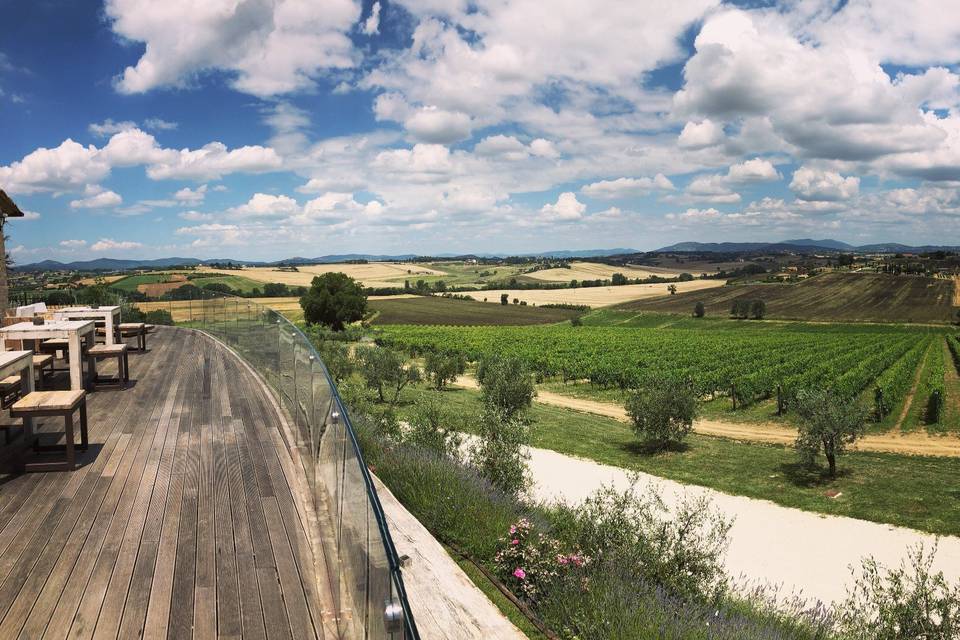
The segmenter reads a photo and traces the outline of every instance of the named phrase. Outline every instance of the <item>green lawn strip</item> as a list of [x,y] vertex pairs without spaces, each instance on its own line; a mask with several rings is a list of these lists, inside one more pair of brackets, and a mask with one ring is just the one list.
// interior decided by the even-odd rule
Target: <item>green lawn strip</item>
[[470,579],[505,616],[526,636],[532,640],[548,640],[547,636],[542,633],[493,583],[471,562],[463,558],[455,551],[444,545],[448,553]]
[[[839,459],[840,476],[832,482],[798,464],[796,453],[789,447],[742,442],[692,434],[686,451],[649,455],[638,452],[635,438],[627,425],[611,419],[561,408],[535,404],[531,409],[533,446],[679,481],[713,488],[727,493],[772,501],[785,506],[913,528],[946,535],[960,535],[960,488],[956,485],[960,464],[957,459],[860,452],[850,452]],[[465,415],[477,415],[480,409],[478,391],[456,389],[443,392],[447,405]],[[415,387],[404,392],[400,414],[407,417],[417,397],[429,391]],[[827,498],[827,490],[839,490],[843,495],[838,498]]]
[[108,285],[111,288],[129,292],[136,291],[138,286],[142,284],[151,284],[167,282],[171,275],[167,273],[149,273],[147,274],[141,274],[131,275],[116,281]]
[[250,293],[255,289],[262,291],[265,283],[256,281],[243,276],[211,274],[210,276],[203,275],[195,277],[184,284],[190,284],[202,288],[206,285],[211,284],[223,284],[228,286],[232,289],[244,293]]

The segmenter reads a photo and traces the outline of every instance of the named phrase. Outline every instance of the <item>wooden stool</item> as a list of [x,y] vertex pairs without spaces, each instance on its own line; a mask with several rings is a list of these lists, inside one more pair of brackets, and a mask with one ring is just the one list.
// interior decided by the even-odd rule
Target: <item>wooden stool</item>
[[34,368],[38,375],[38,381],[37,386],[38,390],[43,390],[46,384],[46,377],[45,370],[48,370],[50,376],[54,373],[54,356],[49,354],[33,354],[33,362]]
[[[129,380],[128,344],[121,343],[112,345],[100,344],[91,347],[86,350],[90,375],[90,387],[94,390],[101,385],[115,385],[123,389]],[[101,378],[96,372],[96,361],[109,358],[117,358],[118,375],[114,378]]]
[[21,375],[14,375],[0,380],[0,409],[8,409],[20,398],[21,384]]
[[87,450],[88,444],[86,394],[83,390],[71,390],[69,391],[47,391],[31,392],[16,402],[10,409],[10,417],[31,418],[47,416],[62,416],[64,420],[65,445],[48,445],[44,446],[34,443],[34,450],[40,452],[65,451],[65,460],[58,461],[35,462],[23,465],[25,471],[48,471],[73,470],[75,466],[74,412],[79,409],[81,437],[80,450]]
[[137,350],[142,352],[146,350],[146,325],[143,323],[122,323],[117,326],[117,331],[118,335],[121,340],[128,337],[133,336],[137,336]]
[[[39,344],[39,351],[44,354],[56,356],[57,352],[62,352],[64,361],[69,363],[69,343],[68,339],[57,338],[45,340]],[[51,371],[69,371],[69,367],[58,369],[51,365]]]

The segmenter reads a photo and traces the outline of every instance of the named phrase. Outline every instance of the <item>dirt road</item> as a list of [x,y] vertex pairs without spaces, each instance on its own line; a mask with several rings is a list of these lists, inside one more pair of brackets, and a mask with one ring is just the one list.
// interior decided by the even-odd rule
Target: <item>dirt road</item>
[[[904,435],[897,430],[888,433],[867,435],[857,442],[854,449],[864,451],[948,457],[960,457],[960,438],[953,436],[931,436],[924,432],[912,432]],[[694,431],[701,434],[746,441],[790,445],[796,440],[796,431],[774,424],[735,423],[706,419],[695,422]],[[545,404],[603,416],[625,422],[629,420],[623,407],[617,404],[571,397],[538,389],[536,401]],[[455,384],[460,387],[474,389],[478,388],[476,380],[469,376],[460,376]]]

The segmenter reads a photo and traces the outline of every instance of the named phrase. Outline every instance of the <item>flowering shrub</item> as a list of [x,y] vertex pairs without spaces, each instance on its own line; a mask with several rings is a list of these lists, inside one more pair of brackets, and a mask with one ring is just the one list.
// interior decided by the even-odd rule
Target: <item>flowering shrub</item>
[[589,560],[579,552],[569,553],[560,553],[560,542],[540,532],[534,532],[532,523],[526,519],[521,519],[510,527],[508,536],[500,539],[501,548],[496,554],[494,559],[497,569],[505,583],[518,595],[528,601],[535,602],[547,585],[555,580],[567,569],[583,567]]

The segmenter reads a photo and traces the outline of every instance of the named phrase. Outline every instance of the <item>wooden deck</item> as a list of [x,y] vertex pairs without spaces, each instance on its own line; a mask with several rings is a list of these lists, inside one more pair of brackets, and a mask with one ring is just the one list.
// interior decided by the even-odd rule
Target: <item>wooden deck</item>
[[[303,525],[308,520],[297,501],[290,459],[276,432],[279,416],[260,383],[233,354],[209,338],[189,330],[160,327],[149,339],[149,352],[130,354],[132,389],[97,391],[88,397],[91,449],[79,456],[83,466],[75,471],[0,476],[0,638],[319,638],[331,627],[320,597],[326,592],[317,576]],[[23,438],[0,448],[0,460],[10,457]]]

